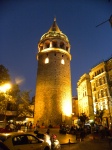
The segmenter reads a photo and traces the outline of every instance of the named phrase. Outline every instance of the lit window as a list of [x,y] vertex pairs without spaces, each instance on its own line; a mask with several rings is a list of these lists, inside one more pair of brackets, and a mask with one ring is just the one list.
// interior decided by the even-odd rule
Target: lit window
[[102,89],[101,92],[101,97],[104,97],[104,93]]
[[100,77],[99,82],[99,84],[102,85],[102,81]]
[[65,64],[65,62],[63,58],[61,61],[61,64]]
[[49,58],[46,58],[45,60],[45,64],[49,63]]

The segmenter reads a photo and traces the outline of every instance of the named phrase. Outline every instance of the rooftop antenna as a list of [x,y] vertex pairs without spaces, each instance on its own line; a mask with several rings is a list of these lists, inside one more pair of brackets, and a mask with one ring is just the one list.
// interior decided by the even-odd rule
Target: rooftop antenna
[[97,27],[109,21],[112,28],[112,14],[109,19],[101,23],[96,26]]

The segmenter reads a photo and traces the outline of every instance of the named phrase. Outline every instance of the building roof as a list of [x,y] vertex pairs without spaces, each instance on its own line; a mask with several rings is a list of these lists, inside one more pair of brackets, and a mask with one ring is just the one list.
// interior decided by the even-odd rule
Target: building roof
[[62,32],[59,28],[56,22],[56,18],[54,18],[54,21],[52,25],[48,31],[48,32],[43,35],[42,36],[40,40],[44,40],[50,38],[60,38],[66,41],[67,42],[69,42],[68,37],[63,33]]

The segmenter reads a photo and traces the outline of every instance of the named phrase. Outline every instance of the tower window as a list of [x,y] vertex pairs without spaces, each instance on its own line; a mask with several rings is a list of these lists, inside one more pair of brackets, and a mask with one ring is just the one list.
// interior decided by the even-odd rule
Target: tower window
[[48,41],[45,41],[44,46],[44,48],[49,48],[50,46],[50,41],[46,40]]
[[56,48],[57,46],[57,42],[53,41],[52,46]]
[[60,44],[60,48],[64,49],[64,43],[62,41]]
[[49,63],[49,59],[48,56],[45,60],[45,64]]
[[63,58],[61,61],[61,64],[65,64],[65,62]]
[[68,51],[68,47],[66,47],[67,52]]
[[50,47],[50,43],[45,43],[45,48],[49,48]]

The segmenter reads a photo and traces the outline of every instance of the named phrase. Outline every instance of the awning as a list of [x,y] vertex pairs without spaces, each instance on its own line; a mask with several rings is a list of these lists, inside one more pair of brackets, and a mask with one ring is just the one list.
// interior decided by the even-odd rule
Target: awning
[[18,121],[23,121],[27,118],[25,117],[19,117],[15,120]]

